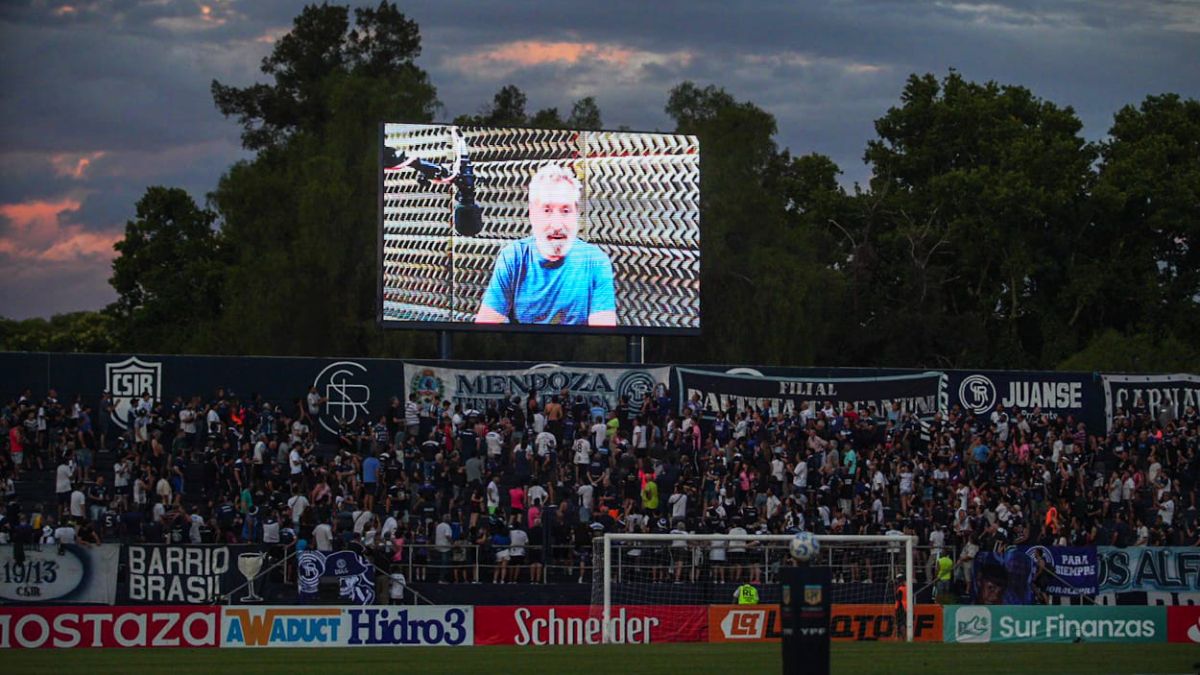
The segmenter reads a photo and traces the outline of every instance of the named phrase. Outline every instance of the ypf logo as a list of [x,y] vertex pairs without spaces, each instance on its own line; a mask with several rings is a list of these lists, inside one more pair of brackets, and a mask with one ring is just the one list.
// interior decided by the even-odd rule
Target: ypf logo
[[987,607],[973,606],[964,606],[958,608],[955,614],[955,641],[963,643],[989,643],[992,635],[992,621],[990,611]]
[[982,414],[991,410],[996,402],[996,389],[992,381],[984,375],[974,374],[963,379],[959,388],[959,402],[974,414]]
[[[330,433],[336,434],[340,423],[354,424],[360,414],[365,418],[369,417],[367,406],[370,400],[370,390],[367,385],[351,383],[354,378],[367,372],[367,368],[359,363],[348,361],[339,361],[326,366],[316,377],[313,384],[326,399],[325,408],[319,419],[321,426]],[[326,422],[327,417],[332,419],[334,426]]]
[[616,388],[618,397],[627,397],[630,407],[635,410],[639,410],[646,399],[652,396],[657,383],[649,373],[644,371],[628,371],[619,378]]
[[735,640],[754,640],[763,638],[765,623],[765,610],[734,610],[729,612],[721,622],[721,628],[726,639]]
[[144,392],[149,391],[154,402],[161,399],[162,362],[144,362],[134,356],[117,363],[109,363],[105,364],[106,380],[106,389],[111,393],[114,411],[110,419],[121,428],[127,428],[132,421],[131,414],[133,407]]

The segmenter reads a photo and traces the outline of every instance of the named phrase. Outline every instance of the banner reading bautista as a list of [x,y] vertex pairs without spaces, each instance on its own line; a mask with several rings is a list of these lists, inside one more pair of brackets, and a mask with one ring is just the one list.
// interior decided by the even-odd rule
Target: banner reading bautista
[[804,404],[811,406],[830,400],[840,411],[848,402],[857,408],[863,405],[874,406],[880,413],[891,408],[892,402],[898,402],[904,411],[914,412],[923,417],[945,410],[947,377],[944,373],[932,371],[910,375],[858,378],[771,377],[767,376],[723,373],[683,368],[675,368],[681,407],[698,395],[703,408],[714,411],[768,404],[774,411],[791,412]]

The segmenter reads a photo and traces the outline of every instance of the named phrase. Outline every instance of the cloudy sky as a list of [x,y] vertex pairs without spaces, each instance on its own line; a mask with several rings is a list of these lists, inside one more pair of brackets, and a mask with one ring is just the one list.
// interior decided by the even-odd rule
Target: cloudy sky
[[[876,118],[897,101],[907,74],[958,70],[970,79],[1028,86],[1038,96],[1076,108],[1089,139],[1101,139],[1118,107],[1166,91],[1200,99],[1200,3],[1195,0],[998,0],[984,1],[828,0],[531,2],[421,1],[399,3],[421,27],[424,50],[419,62],[429,73],[443,103],[443,121],[481,109],[500,86],[513,82],[528,94],[530,110],[553,105],[567,111],[575,98],[596,96],[607,128],[670,129],[663,107],[670,87],[685,79],[722,86],[740,99],[752,101],[777,116],[780,143],[796,153],[825,152],[842,167],[847,185],[868,176],[860,158]],[[230,163],[242,157],[236,125],[216,112],[208,92],[211,80],[243,86],[259,80],[259,63],[304,4],[280,0],[0,0],[0,186],[0,316],[20,318],[102,307],[115,297],[107,283],[115,242],[147,185],[182,186],[201,202]]]

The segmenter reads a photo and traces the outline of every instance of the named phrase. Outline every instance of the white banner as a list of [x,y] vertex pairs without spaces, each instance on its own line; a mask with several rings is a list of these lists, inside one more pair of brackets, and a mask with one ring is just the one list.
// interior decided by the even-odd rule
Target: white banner
[[646,396],[653,396],[658,387],[668,387],[669,367],[640,368],[595,368],[548,363],[535,365],[524,369],[480,368],[453,368],[432,364],[406,363],[404,372],[407,394],[417,394],[422,403],[435,397],[462,405],[464,409],[486,410],[487,406],[518,396],[523,399],[534,390],[543,401],[566,390],[572,398],[580,396],[590,405],[597,401],[607,409],[614,409],[622,396],[626,397],[631,411],[639,411]]
[[75,545],[26,546],[19,560],[12,545],[0,546],[0,604],[9,602],[30,603],[84,603],[113,605],[116,599],[116,585],[120,548],[119,544],[103,544],[98,546],[86,547]]
[[256,647],[454,646],[474,645],[474,608],[470,606],[411,606],[327,607],[307,605],[299,606],[223,607],[222,612],[220,646],[229,648]]
[[1138,406],[1145,407],[1151,417],[1157,419],[1161,413],[1168,413],[1171,419],[1180,419],[1188,406],[1200,408],[1200,375],[1188,374],[1141,375],[1111,375],[1101,374],[1105,398],[1106,428],[1111,431],[1114,416],[1117,410],[1123,409],[1127,412]]

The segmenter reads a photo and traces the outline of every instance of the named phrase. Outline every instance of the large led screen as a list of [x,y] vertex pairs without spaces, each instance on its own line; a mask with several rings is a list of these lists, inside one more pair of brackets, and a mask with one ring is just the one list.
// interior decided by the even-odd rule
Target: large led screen
[[695,136],[626,132],[531,129],[388,123],[382,126],[380,173],[380,321],[387,327],[653,333],[697,333],[700,329],[699,143]]

